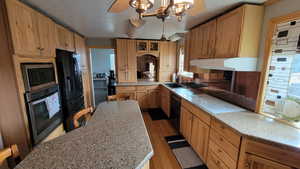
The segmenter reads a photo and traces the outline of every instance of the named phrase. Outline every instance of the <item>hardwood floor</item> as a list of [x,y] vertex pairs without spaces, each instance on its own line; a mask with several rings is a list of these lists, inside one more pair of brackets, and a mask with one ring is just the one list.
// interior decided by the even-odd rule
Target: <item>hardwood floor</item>
[[144,114],[143,112],[143,117],[148,131],[154,151],[154,155],[150,161],[150,169],[181,169],[181,168],[175,157],[164,138],[166,136],[174,135],[178,133],[173,129],[173,128],[170,123],[166,120],[160,120],[152,121],[152,120],[149,114],[145,112]]

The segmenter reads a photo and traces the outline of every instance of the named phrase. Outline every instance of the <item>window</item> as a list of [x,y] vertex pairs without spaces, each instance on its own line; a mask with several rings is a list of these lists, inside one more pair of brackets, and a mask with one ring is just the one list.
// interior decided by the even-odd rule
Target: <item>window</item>
[[181,47],[179,49],[179,54],[178,69],[178,74],[182,75],[183,76],[193,78],[193,74],[192,72],[188,72],[184,71],[184,62],[185,60],[184,49],[185,48]]
[[298,24],[291,24],[292,22],[289,22],[277,25],[276,31],[277,31],[273,38],[272,47],[272,53],[270,57],[267,72],[267,78],[265,92],[262,109],[262,112],[272,116],[278,119],[284,120],[289,122],[293,124],[298,127],[300,127],[300,53],[299,49],[300,39],[300,20],[297,22],[293,22]]

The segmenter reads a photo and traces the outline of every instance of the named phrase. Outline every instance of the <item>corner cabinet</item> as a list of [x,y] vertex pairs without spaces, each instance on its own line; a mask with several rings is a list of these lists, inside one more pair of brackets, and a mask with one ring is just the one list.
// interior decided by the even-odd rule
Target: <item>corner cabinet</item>
[[289,167],[273,161],[267,159],[261,158],[261,157],[250,154],[246,154],[246,161],[247,161],[245,166],[244,169],[294,169],[291,167]]
[[119,83],[122,82],[136,82],[137,80],[137,64],[136,45],[136,41],[134,40],[121,39],[117,39],[116,42],[116,58],[117,78]]
[[257,139],[244,137],[242,141],[240,154],[239,157],[238,169],[295,169],[300,167],[300,154],[299,149],[290,147],[275,143],[269,142]]
[[15,0],[6,0],[7,11],[8,11],[9,24],[12,36],[13,45],[15,54],[22,56],[26,56],[33,57],[37,56],[50,57],[55,57],[55,24],[52,20],[41,14],[31,8],[20,2]]

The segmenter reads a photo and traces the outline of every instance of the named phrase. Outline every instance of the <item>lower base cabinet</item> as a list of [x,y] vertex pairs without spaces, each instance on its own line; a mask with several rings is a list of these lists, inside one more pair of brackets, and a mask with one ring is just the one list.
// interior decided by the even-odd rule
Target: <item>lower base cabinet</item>
[[170,89],[165,88],[167,87],[161,86],[160,91],[160,101],[162,102],[160,102],[162,110],[165,112],[168,117],[170,117],[170,98],[171,94],[169,90]]
[[185,107],[181,106],[181,110],[180,131],[182,134],[191,145],[196,152],[205,163],[206,161],[207,151],[209,136],[210,127],[199,118],[196,116],[190,111]]
[[117,94],[121,93],[129,95],[131,100],[137,100],[141,109],[155,108],[159,108],[160,106],[160,91],[157,85],[153,86],[127,86],[117,87]]
[[247,152],[246,157],[246,162],[244,168],[245,169],[294,169],[291,167],[289,167],[273,161],[266,159],[260,157],[255,155],[249,154]]
[[193,117],[192,126],[191,143],[190,143],[193,148],[203,161],[204,162],[206,162],[207,154],[208,141],[210,128],[207,124],[201,121],[198,117],[194,116]]
[[181,133],[190,144],[191,142],[191,137],[192,125],[192,121],[193,117],[192,113],[189,112],[186,108],[182,107],[181,106],[180,127],[180,131]]

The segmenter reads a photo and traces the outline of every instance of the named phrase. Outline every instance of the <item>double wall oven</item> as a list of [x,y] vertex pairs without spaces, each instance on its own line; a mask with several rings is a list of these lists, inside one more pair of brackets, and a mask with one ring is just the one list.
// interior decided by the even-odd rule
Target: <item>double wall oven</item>
[[63,119],[63,115],[61,105],[59,87],[56,82],[56,78],[54,66],[52,63],[24,63],[21,65],[22,69],[23,77],[25,89],[25,100],[27,109],[27,113],[31,135],[32,144],[36,145],[44,139],[58,126],[62,123]]

